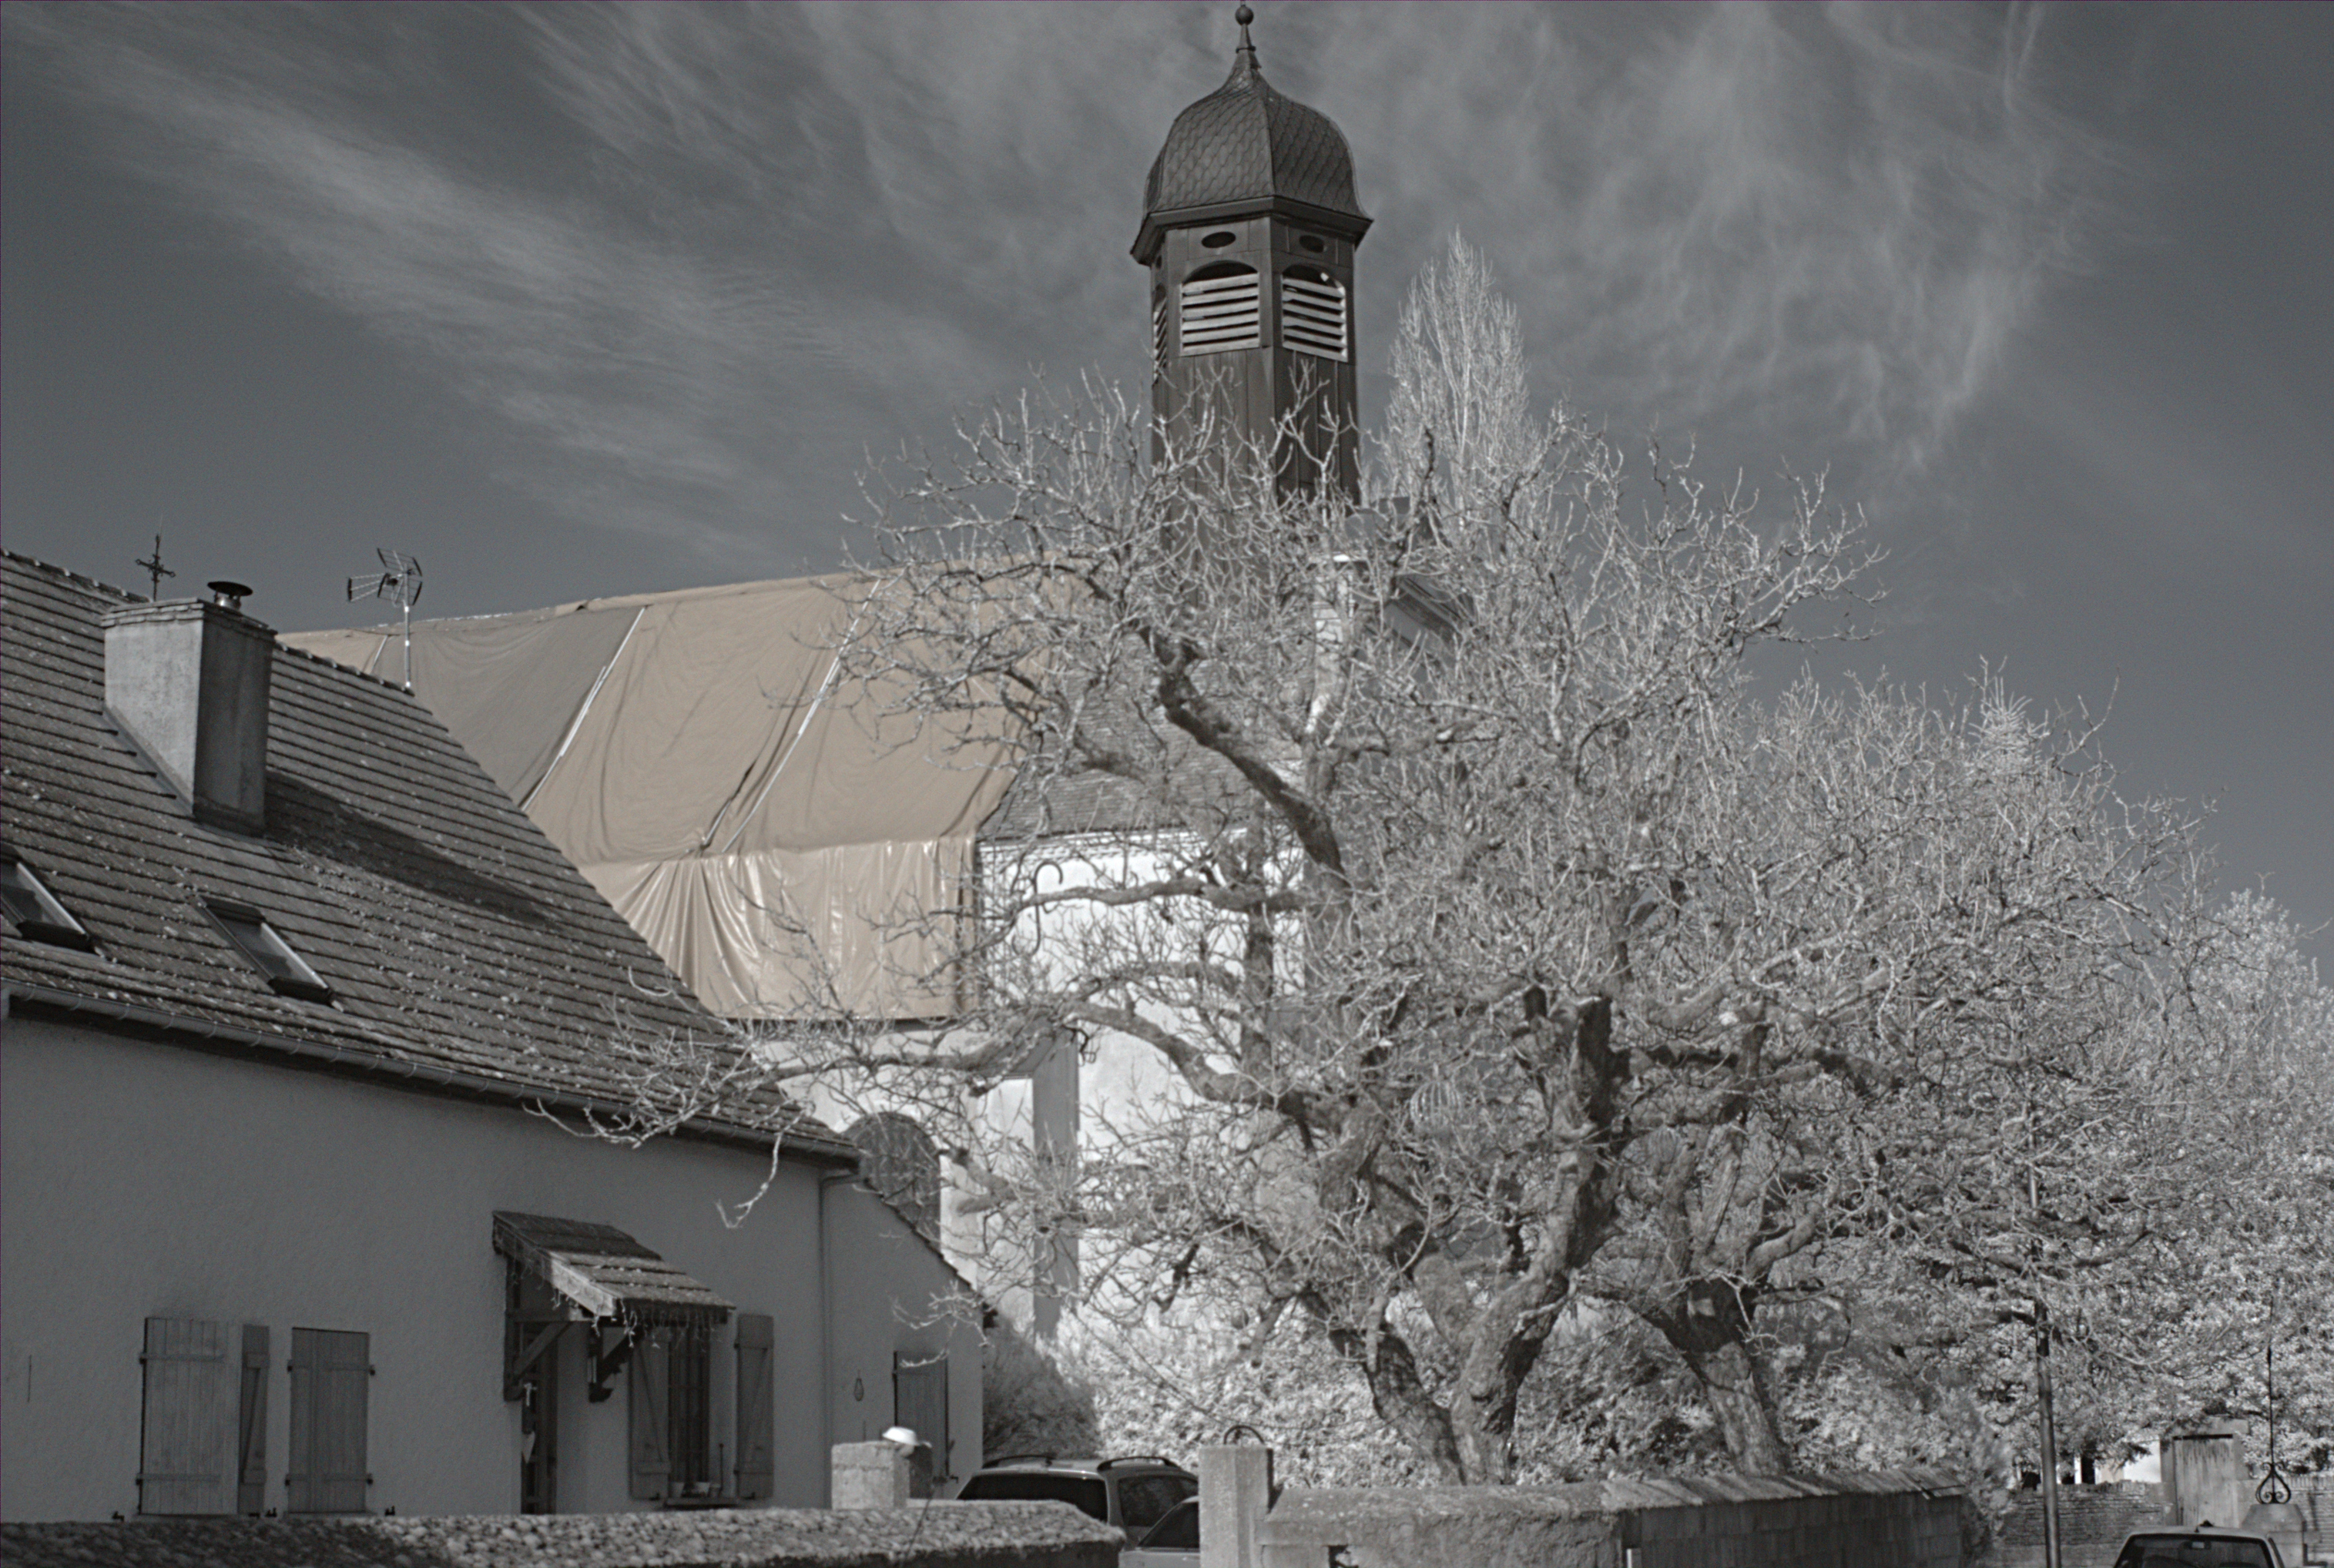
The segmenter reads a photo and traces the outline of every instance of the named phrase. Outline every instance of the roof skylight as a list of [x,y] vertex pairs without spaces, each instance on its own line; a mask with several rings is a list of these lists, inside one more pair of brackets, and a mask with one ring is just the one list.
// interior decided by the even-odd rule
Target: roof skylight
[[249,906],[227,900],[210,899],[205,907],[234,943],[265,976],[271,988],[280,994],[312,1002],[329,1003],[334,998],[331,986],[285,942],[258,910]]
[[0,900],[21,936],[28,940],[93,952],[94,939],[50,892],[36,873],[5,845],[0,845]]

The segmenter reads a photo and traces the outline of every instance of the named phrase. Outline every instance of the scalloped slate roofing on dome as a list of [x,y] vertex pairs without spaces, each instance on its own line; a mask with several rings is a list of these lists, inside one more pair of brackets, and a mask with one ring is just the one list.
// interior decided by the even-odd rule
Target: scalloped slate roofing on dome
[[1355,192],[1352,154],[1343,135],[1326,115],[1282,95],[1263,79],[1245,29],[1230,75],[1220,89],[1189,106],[1178,116],[1148,176],[1145,198],[1146,214],[1279,197],[1363,218]]

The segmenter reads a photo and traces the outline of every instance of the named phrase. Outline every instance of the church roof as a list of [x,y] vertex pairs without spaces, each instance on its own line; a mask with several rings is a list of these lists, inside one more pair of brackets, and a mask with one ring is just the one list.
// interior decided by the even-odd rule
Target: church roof
[[1151,169],[1146,186],[1144,237],[1179,213],[1198,216],[1229,206],[1284,200],[1367,225],[1355,193],[1352,155],[1342,133],[1326,114],[1278,93],[1263,77],[1247,32],[1248,7],[1241,6],[1242,41],[1228,80],[1218,89],[1180,113]]
[[[506,614],[411,624],[414,693],[709,1008],[727,1018],[786,1017],[834,994],[862,1010],[901,1019],[950,1015],[960,1004],[947,937],[903,931],[900,910],[948,909],[974,861],[976,834],[1011,778],[1008,750],[969,742],[963,749],[841,674],[836,647],[865,608],[873,580],[850,573],[622,596]],[[398,627],[287,634],[284,643],[360,670],[400,668]],[[797,915],[816,933],[817,952],[808,951]]]

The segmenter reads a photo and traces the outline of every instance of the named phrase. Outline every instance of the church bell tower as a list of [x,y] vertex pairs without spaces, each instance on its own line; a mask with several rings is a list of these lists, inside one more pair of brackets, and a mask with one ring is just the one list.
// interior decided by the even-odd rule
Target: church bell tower
[[[1324,482],[1348,497],[1358,494],[1357,389],[1353,303],[1354,255],[1370,224],[1355,197],[1352,157],[1343,135],[1327,117],[1278,92],[1263,79],[1249,31],[1254,14],[1245,3],[1236,12],[1241,37],[1228,81],[1179,114],[1149,174],[1143,223],[1132,254],[1150,273],[1154,452],[1172,440],[1191,441],[1211,410],[1217,440],[1244,440],[1271,452],[1285,490],[1313,491]],[[1295,440],[1281,438],[1285,423],[1294,425]]]

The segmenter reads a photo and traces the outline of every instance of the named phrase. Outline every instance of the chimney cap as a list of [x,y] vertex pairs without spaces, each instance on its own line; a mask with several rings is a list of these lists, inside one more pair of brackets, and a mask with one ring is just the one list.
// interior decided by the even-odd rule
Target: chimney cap
[[214,580],[206,584],[216,597],[215,602],[224,608],[240,612],[242,606],[242,600],[256,592],[250,586],[230,580]]

